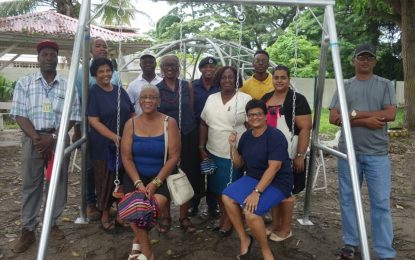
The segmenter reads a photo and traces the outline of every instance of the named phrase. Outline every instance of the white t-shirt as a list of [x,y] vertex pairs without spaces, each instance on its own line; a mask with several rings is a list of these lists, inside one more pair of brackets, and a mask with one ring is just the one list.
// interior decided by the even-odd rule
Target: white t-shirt
[[156,77],[150,82],[149,82],[142,77],[142,75],[138,76],[136,79],[129,83],[127,90],[128,96],[129,94],[130,99],[133,104],[135,108],[136,115],[140,115],[142,112],[139,102],[139,97],[141,90],[143,86],[149,84],[156,85],[164,79],[156,74]]
[[[246,103],[252,99],[250,95],[240,92],[235,95],[225,104],[223,104],[220,91],[209,96],[200,117],[205,121],[208,126],[208,139],[206,145],[206,149],[211,153],[216,156],[229,159],[230,157],[229,143],[228,141],[230,133],[235,130],[239,138],[242,133],[246,131],[245,123],[247,119],[245,109]],[[235,129],[232,128],[235,122],[235,106],[237,106]]]

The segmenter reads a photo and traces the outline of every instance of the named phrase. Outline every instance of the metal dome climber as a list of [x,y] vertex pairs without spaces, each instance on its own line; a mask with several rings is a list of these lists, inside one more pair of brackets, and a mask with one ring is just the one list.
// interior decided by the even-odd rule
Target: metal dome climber
[[[223,3],[261,5],[279,5],[319,7],[324,8],[324,21],[322,27],[322,32],[319,75],[317,82],[317,93],[314,106],[314,118],[309,166],[306,191],[302,223],[312,222],[309,219],[314,158],[316,154],[316,149],[325,151],[338,157],[347,160],[351,171],[351,176],[357,220],[360,236],[361,252],[363,260],[370,260],[369,250],[365,223],[357,173],[356,159],[351,132],[349,117],[345,95],[342,70],[340,60],[340,51],[335,24],[334,11],[335,0],[220,0],[210,0],[209,2]],[[62,117],[55,153],[55,161],[52,172],[52,177],[46,203],[42,232],[39,244],[37,259],[45,259],[49,233],[51,229],[52,211],[56,195],[57,180],[64,156],[81,145],[84,154],[86,147],[84,143],[87,137],[84,136],[74,144],[65,149],[64,142],[64,137],[68,129],[70,106],[74,97],[75,88],[74,84],[81,53],[81,47],[84,46],[84,58],[88,58],[88,49],[91,0],[84,0],[81,5],[80,14],[68,78],[68,86]],[[330,48],[339,99],[343,128],[346,142],[347,153],[343,153],[323,145],[318,139],[326,69],[329,47]],[[217,55],[225,65],[223,56],[225,53],[234,59],[241,59],[242,67],[244,67],[243,58],[247,58],[243,54],[235,58],[232,53],[219,51]],[[178,2],[194,2],[203,3],[207,0],[178,0]],[[166,46],[156,54],[159,56],[166,52],[171,46]],[[85,159],[82,157],[82,170],[84,173],[86,166]],[[86,124],[84,119],[81,126],[84,133],[86,129]],[[83,110],[87,102],[83,99]],[[249,57],[253,57],[251,51]],[[240,52],[243,53],[243,47]]]

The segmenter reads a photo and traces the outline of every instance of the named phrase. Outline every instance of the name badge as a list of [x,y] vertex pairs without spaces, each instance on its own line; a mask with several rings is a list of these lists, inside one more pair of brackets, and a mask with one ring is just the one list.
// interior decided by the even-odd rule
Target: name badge
[[52,110],[52,104],[49,99],[48,99],[44,100],[44,101],[42,105],[42,112],[46,113],[50,113]]

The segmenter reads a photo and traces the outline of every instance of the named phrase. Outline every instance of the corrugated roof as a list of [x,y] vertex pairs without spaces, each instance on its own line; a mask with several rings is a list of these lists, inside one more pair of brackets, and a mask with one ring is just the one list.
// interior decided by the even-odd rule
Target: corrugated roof
[[[51,35],[66,39],[73,39],[77,29],[78,20],[58,13],[54,10],[50,10],[29,14],[4,18],[0,18],[0,32],[18,32],[28,34],[33,34],[42,33]],[[120,35],[120,33],[105,29],[91,24],[91,36],[94,37],[99,36],[108,41],[117,42],[121,40],[127,40],[127,36],[123,35]],[[138,34],[132,34],[129,31],[128,36],[129,39],[135,36],[141,36]]]

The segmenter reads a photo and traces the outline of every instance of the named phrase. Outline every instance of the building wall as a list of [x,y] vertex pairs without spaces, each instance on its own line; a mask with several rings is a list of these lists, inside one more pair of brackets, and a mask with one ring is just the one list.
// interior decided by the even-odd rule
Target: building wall
[[[296,89],[306,97],[309,103],[312,108],[314,107],[314,100],[315,78],[298,78],[293,83]],[[23,76],[37,71],[39,69],[33,68],[4,68],[0,73],[2,75],[9,80],[17,80]],[[336,88],[336,84],[334,79],[326,79],[325,83],[325,87],[323,97],[323,102],[322,104],[323,108],[327,108],[329,105]],[[404,82],[400,81],[395,82],[397,99],[399,105],[404,105]],[[124,87],[127,87],[129,82],[133,80],[138,76],[140,72],[136,71],[134,72],[123,72],[121,75]],[[58,69],[58,73],[67,76],[68,74],[68,69]]]

